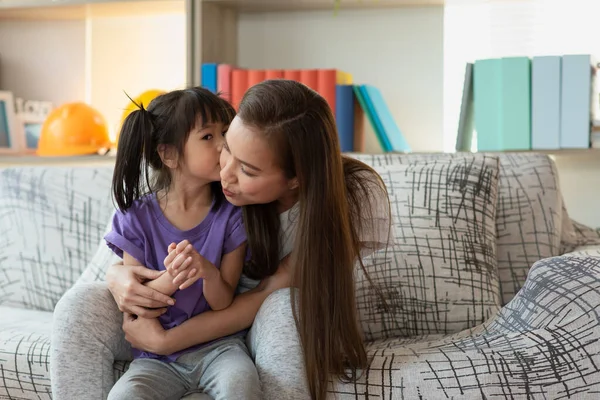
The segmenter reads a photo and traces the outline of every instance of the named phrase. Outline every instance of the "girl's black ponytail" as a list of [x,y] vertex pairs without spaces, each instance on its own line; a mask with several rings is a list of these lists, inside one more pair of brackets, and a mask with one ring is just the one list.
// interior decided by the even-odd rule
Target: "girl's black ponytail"
[[112,185],[113,195],[119,209],[124,212],[132,206],[133,202],[141,197],[145,192],[142,183],[143,174],[147,185],[149,182],[147,157],[154,151],[154,144],[152,139],[153,131],[152,115],[141,104],[139,108],[130,113],[124,121],[120,132]]

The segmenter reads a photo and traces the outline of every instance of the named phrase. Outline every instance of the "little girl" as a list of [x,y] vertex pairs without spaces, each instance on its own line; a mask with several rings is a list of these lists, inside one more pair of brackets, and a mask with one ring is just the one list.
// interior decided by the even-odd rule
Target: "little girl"
[[[201,87],[168,92],[154,99],[146,110],[142,105],[125,119],[122,127],[113,178],[113,194],[119,209],[113,220],[112,231],[105,236],[108,246],[129,265],[140,265],[157,270],[166,270],[165,261],[169,252],[175,251],[185,258],[187,276],[183,285],[179,286],[168,272],[145,284],[174,297],[175,303],[158,319],[165,329],[170,329],[205,311],[223,309],[230,305],[241,273],[246,251],[246,237],[241,211],[225,200],[219,181],[219,159],[226,129],[235,113],[229,103]],[[257,371],[245,345],[242,334],[238,334],[171,354],[157,354],[133,349],[134,359],[127,371],[110,392],[108,399],[179,399],[189,392],[201,391],[216,399],[261,399],[261,393]],[[136,318],[126,314],[123,318]]]

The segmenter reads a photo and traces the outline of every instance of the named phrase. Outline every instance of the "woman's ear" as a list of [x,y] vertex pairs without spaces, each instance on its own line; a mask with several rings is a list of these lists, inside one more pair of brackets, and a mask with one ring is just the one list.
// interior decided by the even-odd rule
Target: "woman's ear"
[[164,165],[172,169],[176,169],[178,165],[178,154],[174,146],[164,144],[160,144],[157,149],[159,155]]
[[293,178],[288,181],[288,189],[290,190],[294,190],[298,189],[299,185],[298,180],[297,178]]

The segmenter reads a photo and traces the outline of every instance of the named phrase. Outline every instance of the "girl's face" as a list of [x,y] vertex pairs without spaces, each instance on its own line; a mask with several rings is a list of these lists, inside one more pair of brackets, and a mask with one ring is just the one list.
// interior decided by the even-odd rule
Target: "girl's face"
[[210,182],[220,181],[220,168],[219,161],[220,155],[224,142],[224,134],[226,131],[226,126],[222,123],[209,123],[203,124],[199,123],[190,133],[184,147],[183,161],[180,165],[182,169],[182,173],[187,179],[191,178],[199,181]]
[[297,199],[295,179],[288,179],[282,169],[277,163],[277,159],[271,147],[262,135],[244,124],[240,118],[235,116],[227,132],[226,139],[220,159],[221,170],[220,175],[224,193],[228,201],[237,206],[241,206],[253,204],[265,204],[277,202],[279,207],[285,210],[295,203]]

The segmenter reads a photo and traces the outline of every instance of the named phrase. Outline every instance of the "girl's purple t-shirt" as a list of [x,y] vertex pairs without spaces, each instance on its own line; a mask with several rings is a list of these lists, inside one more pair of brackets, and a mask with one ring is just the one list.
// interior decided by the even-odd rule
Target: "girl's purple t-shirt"
[[[148,268],[156,270],[165,270],[164,261],[168,253],[168,245],[188,239],[198,252],[219,269],[223,255],[236,249],[246,241],[246,235],[243,223],[241,209],[232,205],[224,199],[218,202],[214,201],[208,214],[200,224],[188,231],[182,231],[173,226],[165,217],[154,194],[150,194],[135,202],[125,213],[117,211],[113,218],[112,229],[105,237],[108,246],[121,258],[125,251]],[[188,319],[210,309],[203,293],[203,280],[201,279],[188,288],[176,291],[173,296],[177,303],[169,308],[159,319],[165,330],[179,325]],[[167,361],[174,361],[182,354],[200,348],[203,344],[166,356],[133,349],[135,358],[152,358]]]

